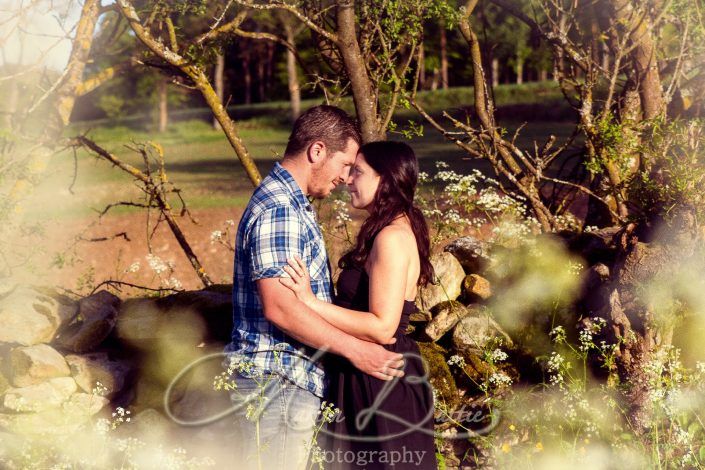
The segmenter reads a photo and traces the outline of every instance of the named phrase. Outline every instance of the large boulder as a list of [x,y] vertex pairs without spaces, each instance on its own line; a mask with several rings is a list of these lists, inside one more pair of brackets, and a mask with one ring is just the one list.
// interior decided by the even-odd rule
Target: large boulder
[[93,350],[105,340],[114,328],[117,320],[118,309],[121,303],[119,298],[104,290],[79,301],[79,314],[75,320],[64,329],[56,339],[56,344],[62,348],[77,353],[81,353]]
[[70,375],[69,368],[63,356],[50,346],[45,344],[38,344],[32,346],[24,347],[20,347],[13,349],[10,355],[10,380],[15,387],[24,387],[40,383],[50,378],[59,377],[65,377]]
[[48,292],[29,287],[16,287],[0,299],[0,342],[7,343],[13,343],[26,346],[50,342],[61,326],[76,315],[76,305],[62,297],[50,295]]
[[462,304],[456,301],[446,301],[433,308],[433,318],[426,326],[424,330],[425,339],[432,341],[436,341],[449,331],[463,318],[470,314],[470,310]]
[[444,252],[433,256],[430,259],[433,266],[437,282],[420,288],[417,296],[416,303],[417,307],[423,311],[431,311],[431,309],[442,302],[453,300],[457,299],[461,293],[461,288],[465,273],[459,261],[450,253]]
[[17,412],[36,412],[58,407],[65,403],[77,389],[77,385],[73,378],[69,377],[60,377],[50,379],[42,383],[25,387],[17,388],[11,388],[5,391],[1,402],[4,409]]
[[467,272],[472,273],[480,272],[488,265],[490,260],[489,253],[489,244],[474,237],[470,236],[465,236],[457,239],[445,246],[443,251],[452,254],[460,263]]
[[200,343],[226,343],[230,341],[232,330],[232,300],[231,287],[226,290],[208,290],[185,292],[172,295],[159,299],[132,299],[125,302],[120,312],[117,328],[118,338],[140,348],[150,349],[155,345],[154,340],[171,340],[197,347]]
[[470,274],[463,280],[463,293],[465,297],[471,300],[477,300],[475,299],[486,300],[492,296],[491,284],[487,279],[477,274]]
[[111,397],[123,389],[127,376],[130,371],[130,365],[123,361],[116,361],[110,360],[107,353],[101,352],[82,355],[68,355],[65,359],[70,368],[70,372],[80,389],[87,393],[96,394],[107,397]]
[[478,305],[473,305],[469,314],[463,317],[455,327],[453,334],[453,344],[456,349],[460,351],[481,351],[490,346],[492,342],[499,343],[505,346],[512,347],[513,343],[510,337],[492,317],[489,311],[486,307]]

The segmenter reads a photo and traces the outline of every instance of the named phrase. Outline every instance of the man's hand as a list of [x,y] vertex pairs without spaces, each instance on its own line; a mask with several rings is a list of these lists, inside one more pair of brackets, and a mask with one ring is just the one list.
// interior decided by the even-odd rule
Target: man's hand
[[391,380],[396,377],[404,377],[403,369],[404,363],[402,354],[389,351],[378,344],[364,341],[361,341],[361,347],[356,348],[350,353],[346,355],[347,359],[358,369],[380,380]]

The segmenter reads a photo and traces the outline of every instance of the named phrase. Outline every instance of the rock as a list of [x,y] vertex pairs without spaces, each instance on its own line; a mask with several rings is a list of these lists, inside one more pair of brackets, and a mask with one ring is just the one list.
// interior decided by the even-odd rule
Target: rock
[[104,290],[79,301],[79,314],[75,321],[62,331],[56,340],[56,344],[62,348],[78,353],[86,352],[94,349],[107,338],[117,322],[117,314],[121,299]]
[[421,355],[429,370],[428,376],[430,383],[437,392],[437,399],[442,401],[446,405],[452,408],[459,402],[458,390],[454,379],[445,358],[446,351],[440,346],[434,343],[420,342],[418,344]]
[[470,382],[469,386],[477,388],[477,384],[483,384],[489,375],[490,375],[497,369],[482,359],[483,351],[474,349],[467,349],[460,352],[460,355],[464,360],[463,370]]
[[427,322],[431,320],[433,315],[429,312],[419,310],[415,312],[410,314],[409,319],[410,322]]
[[0,280],[0,300],[7,295],[17,288],[16,284],[8,280],[8,278],[5,278]]
[[456,301],[448,301],[435,306],[433,312],[433,318],[426,326],[424,332],[427,339],[431,341],[436,341],[449,331],[463,318],[470,313],[467,307]]
[[90,393],[83,393],[79,392],[73,394],[66,403],[63,404],[64,410],[70,410],[74,408],[89,416],[93,416],[99,412],[111,402],[107,397],[97,395]]
[[463,293],[470,299],[478,298],[486,301],[492,294],[490,282],[488,280],[477,274],[471,274],[466,276],[463,282]]
[[5,374],[0,373],[0,395],[2,395],[9,387],[10,389],[10,384],[9,382],[4,375]]
[[511,339],[503,330],[491,316],[488,309],[483,306],[475,305],[469,308],[471,312],[461,320],[456,326],[453,333],[453,344],[456,349],[460,351],[466,351],[471,350],[478,351],[482,351],[489,345],[491,341],[500,341],[505,346],[512,347],[513,343]]
[[452,254],[460,263],[467,272],[481,272],[490,261],[489,254],[489,244],[474,237],[470,236],[465,236],[457,239],[444,247],[443,251]]
[[196,313],[205,325],[205,342],[217,342],[225,344],[231,341],[233,324],[232,319],[232,285],[213,285],[204,290],[181,292],[161,298],[156,300],[157,305],[170,316],[175,312],[185,309]]
[[78,313],[78,302],[75,301],[64,295],[60,294],[55,290],[51,288],[35,286],[32,289],[50,298],[56,302],[56,308],[48,310],[53,322],[58,326],[59,330],[60,329],[74,319]]
[[26,346],[50,342],[59,328],[73,316],[75,315],[76,309],[75,305],[64,304],[52,297],[33,288],[25,287],[17,287],[0,300],[0,342],[9,343],[14,343]]
[[42,411],[47,409],[59,407],[62,403],[66,402],[77,389],[77,385],[73,378],[69,377],[60,377],[50,379],[45,382],[38,384],[20,388],[11,388],[7,390],[2,398],[2,404],[5,409],[18,412],[37,411]]
[[166,341],[174,340],[182,344],[196,346],[202,343],[218,342],[224,344],[230,341],[232,332],[232,302],[231,293],[208,290],[177,293],[160,299],[133,299],[126,302],[120,312],[117,329],[117,336],[131,344],[152,350],[155,340]]
[[58,377],[65,377],[70,375],[70,370],[63,356],[50,346],[45,344],[37,344],[37,345],[25,347],[20,347],[13,349],[10,356],[11,370],[10,380],[15,387],[26,387],[32,385],[38,384],[49,378]]
[[435,284],[429,284],[419,289],[416,301],[416,304],[419,310],[429,311],[441,302],[453,300],[457,299],[461,292],[461,288],[465,273],[460,263],[452,254],[444,252],[433,256],[430,259],[434,269],[436,278],[438,282]]
[[[80,389],[87,393],[94,393],[94,389],[97,394],[102,396],[111,397],[123,389],[127,375],[130,370],[130,366],[126,362],[120,361],[111,361],[106,353],[94,353],[85,355],[69,355],[65,358],[70,368],[70,372]],[[95,389],[102,389],[99,392]]]
[[176,425],[168,418],[154,408],[146,408],[130,418],[130,422],[122,424],[115,429],[114,434],[116,438],[134,438],[139,440],[148,444],[161,444],[169,439],[174,432]]
[[[92,432],[91,416],[99,405],[104,406],[103,397],[90,397],[94,402],[87,401],[87,397],[73,395],[59,407],[48,409],[34,413],[14,413],[10,414],[0,413],[0,428],[6,429],[15,435],[29,438],[46,437],[55,442],[56,438],[65,438],[75,433],[85,426],[89,427],[87,432]],[[86,438],[87,434],[82,434],[82,438]],[[6,443],[3,437],[2,444]],[[102,440],[101,444],[106,443]]]

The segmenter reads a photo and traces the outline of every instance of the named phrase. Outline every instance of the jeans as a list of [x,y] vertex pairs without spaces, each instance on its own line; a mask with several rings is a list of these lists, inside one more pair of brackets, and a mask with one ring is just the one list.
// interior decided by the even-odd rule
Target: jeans
[[235,408],[235,445],[239,447],[237,468],[259,470],[304,469],[308,459],[321,402],[320,398],[309,392],[298,387],[286,379],[278,375],[271,375],[256,379],[246,378],[238,375],[234,379],[237,388],[230,395]]

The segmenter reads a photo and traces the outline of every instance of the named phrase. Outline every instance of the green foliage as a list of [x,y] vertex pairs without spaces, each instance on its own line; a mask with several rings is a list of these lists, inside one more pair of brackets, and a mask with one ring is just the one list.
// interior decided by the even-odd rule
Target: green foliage
[[644,169],[638,174],[630,188],[630,199],[639,205],[642,212],[648,216],[659,216],[668,219],[671,210],[678,205],[685,204],[695,208],[700,220],[705,216],[705,155],[702,150],[705,146],[704,120],[700,119],[694,120],[676,120],[666,123],[654,123],[648,137],[644,141],[642,151],[645,161]]
[[115,119],[123,115],[126,103],[124,98],[118,95],[108,94],[101,94],[98,99],[98,107],[104,111],[106,115],[109,119]]

